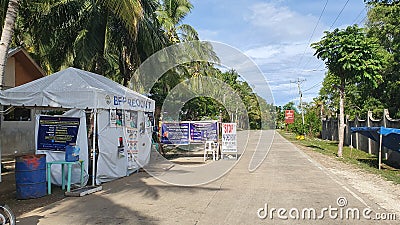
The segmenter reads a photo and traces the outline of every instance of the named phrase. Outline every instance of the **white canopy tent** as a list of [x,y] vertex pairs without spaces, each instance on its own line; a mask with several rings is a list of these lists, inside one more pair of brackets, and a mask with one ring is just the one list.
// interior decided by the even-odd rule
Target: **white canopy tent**
[[[0,92],[0,105],[7,106],[42,107],[73,109],[80,109],[82,110],[91,109],[94,116],[94,131],[96,131],[98,110],[121,109],[142,112],[154,112],[155,106],[154,100],[150,99],[119,84],[103,76],[89,72],[74,68],[68,68],[53,74],[17,87]],[[93,138],[93,148],[96,147],[95,142],[95,138]],[[95,160],[93,160],[93,168],[95,168]],[[97,137],[95,132],[93,137]],[[95,154],[95,149],[93,149],[93,154]],[[94,175],[92,182],[94,185]]]

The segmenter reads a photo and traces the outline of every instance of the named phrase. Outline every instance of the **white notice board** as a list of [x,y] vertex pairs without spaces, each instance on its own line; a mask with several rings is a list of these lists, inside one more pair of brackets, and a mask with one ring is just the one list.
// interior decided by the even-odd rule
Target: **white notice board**
[[236,160],[237,158],[237,140],[236,123],[222,123],[222,144],[221,153],[222,153],[221,157],[223,158],[224,154],[232,154],[232,153],[236,155]]

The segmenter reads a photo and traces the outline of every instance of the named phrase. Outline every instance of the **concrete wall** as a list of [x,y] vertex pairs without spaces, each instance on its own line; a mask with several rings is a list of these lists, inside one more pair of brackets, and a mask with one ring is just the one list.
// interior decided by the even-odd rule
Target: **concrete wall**
[[[351,133],[350,128],[353,127],[379,127],[381,126],[393,128],[400,128],[400,120],[390,118],[388,110],[385,109],[383,118],[379,119],[372,118],[372,112],[368,112],[367,118],[366,120],[362,120],[358,118],[352,121],[347,118],[346,117],[345,139],[345,145],[353,145],[353,147],[375,155],[379,154],[379,143],[372,140],[358,133]],[[331,118],[322,120],[322,130],[321,134],[323,140],[329,140],[338,141],[338,123],[337,119]],[[382,153],[382,157],[387,159],[389,163],[400,167],[400,151],[394,151],[384,148]]]
[[[31,109],[31,121],[4,121],[4,117],[1,113],[0,120],[1,118],[1,134],[2,148],[1,155],[13,155],[15,152],[22,153],[34,152],[35,146],[34,134],[35,118],[35,110]],[[21,49],[14,52],[7,60],[5,75],[5,89],[15,87],[29,82],[44,76],[44,72],[36,65],[24,50]],[[2,106],[0,106],[0,110],[4,110]]]
[[2,140],[2,155],[14,155],[17,150],[18,153],[33,153],[35,149],[35,138],[34,140],[35,132],[35,110],[31,110],[31,121],[4,121],[2,116],[1,136]]

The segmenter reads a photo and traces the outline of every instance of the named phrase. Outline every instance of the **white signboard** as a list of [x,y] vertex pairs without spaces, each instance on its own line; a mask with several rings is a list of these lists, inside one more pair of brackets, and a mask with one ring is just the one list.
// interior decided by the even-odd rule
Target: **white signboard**
[[237,138],[236,127],[236,123],[222,123],[222,159],[224,154],[228,154],[235,153],[237,159]]

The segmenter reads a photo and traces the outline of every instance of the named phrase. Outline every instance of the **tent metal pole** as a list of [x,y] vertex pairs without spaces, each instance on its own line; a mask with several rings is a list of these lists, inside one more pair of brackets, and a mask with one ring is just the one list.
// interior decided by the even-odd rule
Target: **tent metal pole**
[[97,131],[96,133],[97,127],[97,109],[94,109],[93,112],[94,121],[93,128],[93,138],[92,143],[93,141],[92,147],[93,145],[92,149],[93,153],[92,151],[93,158],[92,163],[92,185],[95,186],[95,182],[96,166],[96,147]]
[[380,134],[380,144],[379,148],[378,163],[378,168],[380,171],[381,167],[381,160],[382,154],[381,156],[382,150],[382,134]]

